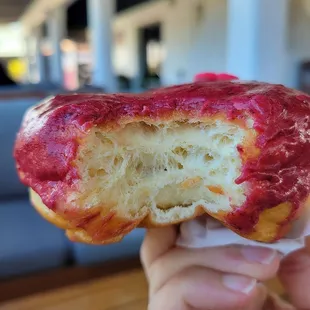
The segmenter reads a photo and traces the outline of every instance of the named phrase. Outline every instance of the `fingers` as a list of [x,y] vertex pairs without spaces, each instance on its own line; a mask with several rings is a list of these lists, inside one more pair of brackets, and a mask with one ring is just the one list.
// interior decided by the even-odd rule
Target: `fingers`
[[279,256],[272,250],[260,247],[247,247],[235,246],[200,249],[187,249],[175,247],[177,232],[176,226],[158,229],[153,229],[148,231],[141,249],[141,258],[150,286],[150,297],[149,310],[163,309],[167,310],[220,309],[228,309],[261,310],[266,298],[266,290],[257,284],[255,280],[264,280],[272,277],[276,274],[279,264]]
[[310,247],[308,247],[293,253],[284,259],[280,267],[279,273],[279,277],[283,284],[288,294],[293,305],[299,309],[310,309]]
[[248,277],[230,274],[224,274],[220,272],[201,267],[192,267],[183,271],[173,278],[169,280],[165,287],[152,296],[148,310],[155,310],[161,309],[170,310],[185,310],[200,309],[205,310],[209,309],[216,310],[230,309],[257,310],[261,309],[264,302],[265,292],[256,286],[256,281]]
[[275,251],[266,248],[258,247],[251,247],[232,246],[228,247],[222,247],[199,249],[192,249],[174,248],[161,256],[151,264],[147,271],[148,276],[152,278],[150,285],[150,292],[152,293],[158,290],[171,278],[183,270],[193,266],[198,266],[217,270],[226,273],[232,273],[247,276],[259,280],[265,280],[274,276],[278,270],[279,262],[279,258]]
[[280,298],[277,294],[269,291],[266,297],[265,302],[261,310],[296,310],[296,308],[289,304],[285,301]]
[[168,251],[175,246],[177,235],[177,230],[176,226],[169,226],[169,227],[150,229],[147,232],[140,250],[140,255],[142,264],[146,271],[152,263],[159,257]]

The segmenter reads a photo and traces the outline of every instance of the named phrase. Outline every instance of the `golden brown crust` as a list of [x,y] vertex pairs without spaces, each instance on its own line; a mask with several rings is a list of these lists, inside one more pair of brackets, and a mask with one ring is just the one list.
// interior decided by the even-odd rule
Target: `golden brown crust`
[[32,204],[41,216],[48,221],[58,227],[64,229],[69,229],[73,226],[70,223],[50,209],[42,202],[42,200],[39,195],[30,188],[29,190],[30,200]]
[[[263,210],[260,214],[257,224],[254,227],[253,231],[249,233],[241,233],[228,223],[224,220],[228,213],[222,211],[215,213],[207,212],[208,214],[217,219],[222,223],[228,228],[234,231],[238,234],[247,239],[253,240],[261,242],[268,243],[283,237],[288,233],[291,228],[293,224],[294,219],[297,219],[301,214],[295,214],[295,216],[289,220],[292,211],[294,210],[291,203],[285,202],[273,207],[273,208]],[[306,208],[310,208],[310,194],[307,199],[303,202],[299,212],[303,212]]]
[[[93,215],[90,220],[84,221],[80,219],[85,219],[91,217],[88,211],[83,212],[78,215],[73,216],[69,213],[63,216],[61,216],[48,208],[42,201],[38,194],[31,189],[30,190],[30,196],[33,204],[37,211],[48,221],[58,227],[66,230],[66,234],[71,241],[92,244],[107,244],[117,242],[123,239],[124,236],[136,227],[145,228],[150,228],[161,227],[176,224],[179,222],[172,222],[165,224],[155,222],[150,213],[146,211],[140,218],[134,220],[121,217],[114,213],[114,212],[109,215],[102,216],[97,211],[93,209],[90,211]],[[197,207],[193,215],[185,220],[189,220],[206,213],[201,205]],[[81,221],[79,225],[76,225],[77,221]]]
[[[145,228],[152,228],[163,227],[168,225],[179,224],[179,222],[171,222],[167,224],[162,224],[154,221],[154,220],[149,212],[145,213],[141,218],[135,220],[124,218],[111,214],[108,220],[101,217],[100,213],[94,212],[94,216],[91,221],[87,221],[79,228],[70,221],[52,211],[44,205],[40,197],[32,190],[30,190],[31,201],[38,212],[47,220],[58,227],[66,230],[66,234],[71,241],[92,244],[108,244],[121,241],[126,234],[136,227]],[[254,231],[249,234],[241,234],[244,238],[268,243],[278,237],[282,237],[291,229],[292,222],[285,221],[291,212],[291,203],[283,203],[268,210],[264,210],[260,215],[259,220],[255,227]],[[228,212],[221,211],[214,213],[205,210],[201,204],[195,210],[191,217],[184,219],[185,221],[193,219],[206,213],[224,223],[224,225],[240,234],[240,232],[233,229],[235,228],[224,222]],[[308,198],[304,203],[304,208],[310,208],[310,194]],[[85,211],[85,214],[78,217],[84,219],[90,215]]]
[[37,211],[47,220],[58,227],[66,230],[66,233],[70,240],[80,242],[91,244],[106,244],[120,241],[125,235],[138,226],[138,225],[142,220],[142,217],[134,220],[121,217],[113,211],[106,213],[104,212],[104,208],[92,208],[88,210],[70,210],[64,210],[61,215],[49,209],[42,201],[39,195],[30,188],[30,193],[31,201]]

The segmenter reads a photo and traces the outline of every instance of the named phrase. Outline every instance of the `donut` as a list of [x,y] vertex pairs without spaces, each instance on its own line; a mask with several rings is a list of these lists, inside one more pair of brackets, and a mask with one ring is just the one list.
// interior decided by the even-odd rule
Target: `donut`
[[65,230],[69,240],[92,244],[105,244],[117,242],[134,229],[140,227],[149,228],[178,224],[205,214],[212,216],[234,232],[247,239],[268,243],[274,242],[285,236],[294,221],[300,217],[303,210],[310,205],[310,95],[279,85],[258,82],[223,79],[212,82],[198,81],[192,83],[165,87],[140,94],[82,94],[58,95],[46,99],[26,112],[14,148],[17,171],[22,182],[30,188],[30,195],[33,205],[44,218]]

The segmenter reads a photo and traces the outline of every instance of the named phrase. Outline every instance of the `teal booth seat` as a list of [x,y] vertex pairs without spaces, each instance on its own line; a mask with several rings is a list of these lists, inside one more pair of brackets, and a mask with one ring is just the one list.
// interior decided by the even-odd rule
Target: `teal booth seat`
[[38,97],[25,99],[21,98],[6,100],[1,100],[1,91],[0,94],[0,203],[0,279],[32,272],[39,271],[63,265],[65,264],[70,249],[70,245],[61,230],[48,223],[38,215],[29,202],[27,188],[20,183],[15,168],[15,164],[12,155],[15,137],[21,123],[23,115],[26,109],[40,100]]

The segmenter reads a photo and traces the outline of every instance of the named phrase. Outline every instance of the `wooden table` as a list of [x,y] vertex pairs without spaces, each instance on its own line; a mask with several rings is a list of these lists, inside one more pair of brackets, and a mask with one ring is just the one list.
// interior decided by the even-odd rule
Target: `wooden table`
[[[148,293],[147,283],[141,267],[138,261],[134,260],[116,264],[93,267],[77,267],[69,269],[57,270],[23,279],[10,281],[0,284],[0,297],[7,297],[0,300],[0,310],[106,310],[146,310]],[[276,293],[283,296],[284,291],[277,279],[268,282],[267,286]],[[108,269],[109,273],[105,273]]]
[[147,283],[141,269],[134,270],[125,272],[111,276],[105,277],[74,285],[30,296],[0,304],[0,310],[78,310],[147,310],[147,292],[148,294]]

